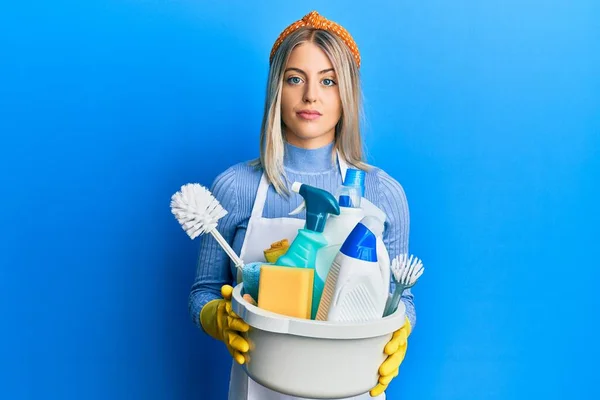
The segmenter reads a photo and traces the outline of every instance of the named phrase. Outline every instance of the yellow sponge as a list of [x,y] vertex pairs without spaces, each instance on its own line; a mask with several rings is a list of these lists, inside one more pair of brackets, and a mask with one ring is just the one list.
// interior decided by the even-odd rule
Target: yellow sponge
[[258,307],[276,313],[292,317],[310,319],[311,315],[312,299],[314,275],[314,270],[310,268],[301,268],[265,265],[261,265],[258,299]]

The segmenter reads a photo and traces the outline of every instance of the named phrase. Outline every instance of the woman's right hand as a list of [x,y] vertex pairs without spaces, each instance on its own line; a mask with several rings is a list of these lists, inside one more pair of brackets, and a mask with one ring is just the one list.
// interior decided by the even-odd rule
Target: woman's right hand
[[249,349],[249,344],[242,334],[249,330],[249,325],[244,322],[241,318],[234,313],[231,307],[231,300],[233,287],[229,285],[223,285],[221,289],[222,299],[213,300],[205,305],[200,314],[200,321],[203,328],[211,337],[224,342],[228,350],[236,362],[243,365],[245,361],[245,354]]

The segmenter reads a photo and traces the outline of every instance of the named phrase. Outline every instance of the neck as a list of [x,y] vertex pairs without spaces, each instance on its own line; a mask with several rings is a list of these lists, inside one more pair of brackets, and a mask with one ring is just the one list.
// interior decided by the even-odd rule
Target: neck
[[336,167],[335,161],[332,161],[332,153],[334,150],[334,141],[320,147],[307,149],[293,145],[288,142],[285,142],[284,159],[284,166],[290,170],[306,172],[321,172],[328,171]]
[[288,133],[284,129],[284,137],[287,142],[297,147],[300,147],[306,149],[317,149],[325,146],[335,140],[335,129],[333,129],[328,132],[318,137],[310,138],[302,138],[296,135]]

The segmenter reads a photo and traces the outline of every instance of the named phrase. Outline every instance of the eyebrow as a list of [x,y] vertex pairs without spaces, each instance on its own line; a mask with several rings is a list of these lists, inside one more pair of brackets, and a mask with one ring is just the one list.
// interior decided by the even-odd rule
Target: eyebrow
[[[293,67],[289,67],[291,68],[287,68],[284,72],[292,71],[296,71],[305,75],[307,75],[306,72],[301,69]],[[325,69],[318,72],[318,74],[323,74],[329,72],[334,72],[334,68],[327,68],[329,69]]]

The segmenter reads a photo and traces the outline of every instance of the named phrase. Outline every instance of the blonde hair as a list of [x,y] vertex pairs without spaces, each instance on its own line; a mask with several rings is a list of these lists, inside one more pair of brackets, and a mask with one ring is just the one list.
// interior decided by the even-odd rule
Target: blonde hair
[[[359,72],[354,56],[342,40],[336,35],[327,31],[308,27],[302,27],[288,35],[274,53],[269,72],[260,138],[260,158],[254,161],[252,165],[258,165],[262,167],[268,179],[278,193],[288,195],[289,191],[284,181],[285,173],[283,164],[284,152],[284,140],[282,128],[281,109],[281,95],[285,68],[290,55],[294,48],[301,44],[309,42],[314,44],[321,48],[329,58],[336,72],[342,107],[342,115],[335,129],[334,149],[353,167],[365,170],[370,168],[363,160],[362,140],[360,130],[360,121],[362,117],[362,97]],[[336,151],[332,151],[332,162],[335,161]]]

